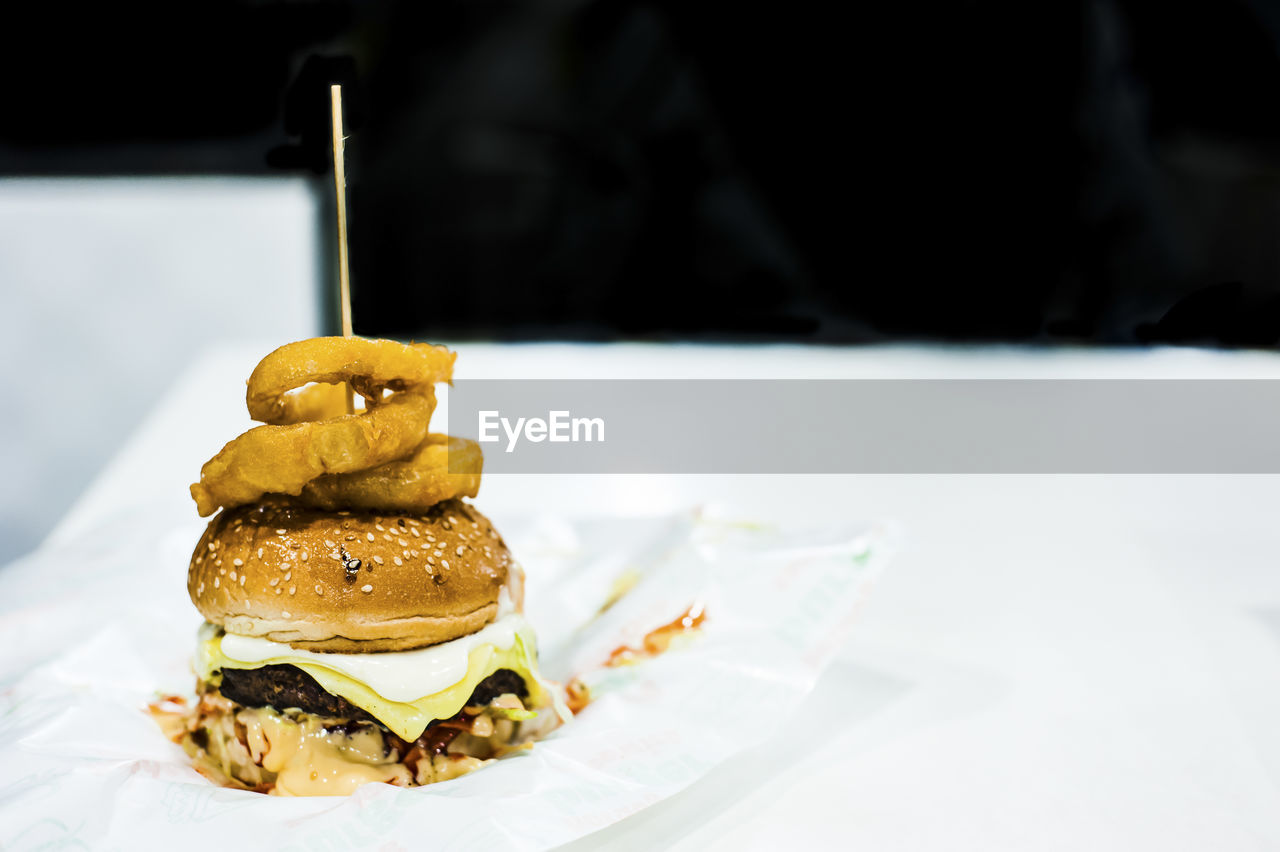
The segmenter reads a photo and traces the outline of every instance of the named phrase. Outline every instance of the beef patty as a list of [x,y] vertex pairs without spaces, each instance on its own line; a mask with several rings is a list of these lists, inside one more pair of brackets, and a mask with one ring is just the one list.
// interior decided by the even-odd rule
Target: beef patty
[[[312,715],[349,720],[377,721],[370,714],[341,697],[329,693],[304,671],[292,665],[280,664],[253,669],[222,669],[223,679],[219,690],[223,696],[245,707],[270,706],[278,710],[297,708]],[[480,682],[467,702],[468,706],[484,706],[503,693],[513,693],[522,698],[528,696],[528,689],[522,677],[513,670],[500,669]]]

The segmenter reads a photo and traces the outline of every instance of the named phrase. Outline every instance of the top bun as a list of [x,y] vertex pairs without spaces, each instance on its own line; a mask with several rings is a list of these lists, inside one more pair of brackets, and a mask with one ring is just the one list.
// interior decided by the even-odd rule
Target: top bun
[[189,597],[208,621],[222,626],[230,633],[261,637],[313,651],[364,652],[407,650],[443,642],[473,633],[497,617],[500,592],[520,569],[487,518],[461,500],[448,500],[431,507],[425,514],[320,511],[279,502],[266,502],[223,511],[210,522],[191,559],[188,580]]

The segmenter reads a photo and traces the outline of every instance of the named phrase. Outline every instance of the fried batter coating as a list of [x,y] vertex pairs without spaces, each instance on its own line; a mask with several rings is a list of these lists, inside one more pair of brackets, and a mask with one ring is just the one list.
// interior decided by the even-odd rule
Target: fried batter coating
[[450,382],[456,354],[444,347],[427,344],[404,344],[394,341],[359,338],[319,337],[287,344],[267,355],[255,368],[248,381],[246,401],[252,419],[271,424],[286,424],[314,418],[305,405],[324,392],[312,391],[299,395],[287,395],[290,391],[312,382],[333,384],[346,382],[370,404],[381,402],[385,391],[412,390],[419,393],[439,382]]
[[318,477],[303,487],[300,500],[307,505],[324,510],[351,509],[386,510],[392,508],[405,512],[423,512],[436,503],[456,497],[475,497],[479,488],[483,459],[479,445],[467,439],[440,434],[429,434],[411,458],[391,462],[355,473],[331,474]]
[[[444,347],[365,338],[321,337],[286,344],[263,358],[248,379],[246,402],[251,417],[266,424],[249,430],[232,441],[202,467],[200,478],[190,489],[201,516],[259,500],[266,494],[285,495],[324,510],[357,509],[420,511],[449,498],[477,494],[483,457],[477,443],[427,432],[435,402],[434,383],[451,381],[455,354]],[[365,409],[348,414],[346,383],[365,400]]]
[[190,487],[201,517],[212,515],[219,508],[247,504],[270,492],[298,496],[306,484],[321,475],[360,471],[402,458],[423,443],[435,401],[429,385],[422,393],[402,392],[362,413],[297,424],[259,426],[235,438],[201,468],[200,481]]

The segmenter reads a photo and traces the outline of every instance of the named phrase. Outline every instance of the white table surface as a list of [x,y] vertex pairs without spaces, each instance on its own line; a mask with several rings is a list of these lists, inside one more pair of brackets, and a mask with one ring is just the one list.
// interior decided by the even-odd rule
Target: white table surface
[[[569,847],[724,849],[761,848],[936,849],[1280,849],[1280,570],[1280,479],[1272,476],[487,476],[477,504],[497,522],[519,512],[650,514],[713,501],[776,519],[895,518],[907,528],[905,546],[877,587],[844,649],[795,719],[760,721],[783,728],[769,743],[729,762],[685,792]],[[853,349],[462,344],[457,378],[576,377],[1279,377],[1280,358],[1256,353],[1063,351],[897,347]],[[47,547],[66,542],[109,516],[165,501],[175,524],[202,528],[185,491],[204,460],[247,425],[242,381],[270,344],[212,349],[169,392],[48,539]]]

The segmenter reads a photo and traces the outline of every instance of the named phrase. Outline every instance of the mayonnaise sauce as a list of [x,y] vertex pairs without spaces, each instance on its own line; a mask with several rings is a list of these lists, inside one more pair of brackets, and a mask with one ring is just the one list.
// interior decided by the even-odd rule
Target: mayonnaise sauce
[[409,771],[385,745],[381,734],[374,728],[361,728],[349,733],[327,731],[316,718],[303,717],[301,721],[292,720],[268,708],[240,710],[235,719],[245,727],[251,757],[269,772],[277,773],[272,794],[299,796],[347,795],[365,783],[382,782],[406,785],[412,780]]
[[532,637],[532,631],[521,614],[510,612],[475,633],[447,642],[411,651],[359,654],[325,653],[298,649],[262,638],[227,633],[221,636],[221,653],[230,659],[250,665],[273,663],[303,662],[323,667],[345,675],[368,686],[381,696],[392,701],[411,702],[454,686],[466,676],[472,650],[482,645],[491,645],[500,650],[510,649],[515,643],[517,632]]

